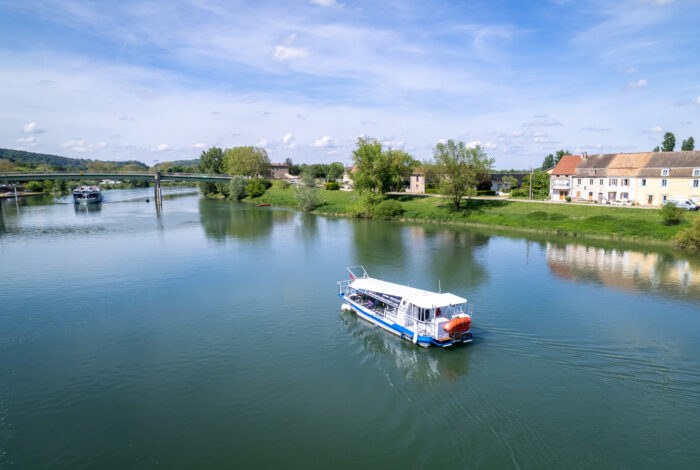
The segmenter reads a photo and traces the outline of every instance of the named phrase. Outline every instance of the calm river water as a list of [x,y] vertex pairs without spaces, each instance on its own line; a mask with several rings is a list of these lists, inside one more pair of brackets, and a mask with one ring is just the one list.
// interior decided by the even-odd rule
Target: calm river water
[[[4,468],[358,468],[408,468],[450,466],[468,468],[692,468],[700,462],[700,260],[673,253],[557,241],[434,226],[321,217],[279,209],[203,199],[192,193],[169,194],[158,217],[149,190],[106,191],[106,201],[92,210],[41,198],[3,201],[0,234],[0,465]],[[345,266],[361,264],[375,277],[419,287],[452,292],[474,301],[474,343],[450,350],[420,349],[341,310],[335,281],[346,278]]]

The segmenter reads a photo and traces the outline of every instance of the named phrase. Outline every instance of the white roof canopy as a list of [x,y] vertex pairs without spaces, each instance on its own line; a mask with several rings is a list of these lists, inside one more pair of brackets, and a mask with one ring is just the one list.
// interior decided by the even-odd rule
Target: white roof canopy
[[466,303],[468,300],[449,293],[437,293],[415,288],[392,283],[372,278],[359,278],[350,283],[350,287],[354,289],[358,289],[382,293],[401,298],[421,308],[433,308]]

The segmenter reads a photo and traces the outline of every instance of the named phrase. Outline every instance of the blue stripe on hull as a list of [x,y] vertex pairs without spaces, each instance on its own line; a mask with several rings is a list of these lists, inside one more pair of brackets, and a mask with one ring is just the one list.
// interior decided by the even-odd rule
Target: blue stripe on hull
[[[412,342],[413,338],[414,332],[396,323],[391,324],[376,316],[357,305],[352,301],[346,298],[343,294],[339,294],[339,296],[348,302],[357,313],[368,317],[374,321],[380,323],[404,339]],[[417,339],[417,343],[424,347],[428,347],[432,344],[441,347],[446,347],[455,343],[452,339],[444,342],[439,342],[435,339],[429,336],[423,336],[419,335]],[[468,340],[462,342],[467,342],[471,341],[471,335]]]

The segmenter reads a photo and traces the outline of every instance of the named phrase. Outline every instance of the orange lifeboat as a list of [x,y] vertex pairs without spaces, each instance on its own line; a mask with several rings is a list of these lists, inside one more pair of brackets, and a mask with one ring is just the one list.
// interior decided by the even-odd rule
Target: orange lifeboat
[[449,334],[460,333],[468,331],[470,327],[471,321],[470,317],[460,317],[452,320],[446,323],[443,327],[444,331]]

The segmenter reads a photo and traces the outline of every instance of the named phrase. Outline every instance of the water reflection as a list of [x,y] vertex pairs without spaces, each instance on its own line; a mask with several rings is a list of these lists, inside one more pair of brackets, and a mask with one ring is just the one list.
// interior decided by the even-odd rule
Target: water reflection
[[432,278],[441,280],[443,289],[480,286],[488,280],[488,271],[475,257],[475,252],[488,244],[490,237],[482,233],[435,226],[410,226],[408,230],[409,237],[412,252],[419,251],[424,251],[426,255],[417,257],[423,264],[417,268],[430,273]]
[[674,253],[639,252],[630,250],[608,249],[576,244],[568,244],[564,245],[548,242],[546,246],[546,258],[552,274],[559,278],[571,280],[577,282],[581,281],[594,282],[620,290],[651,292],[678,297],[700,298],[700,260],[693,258],[682,258]]
[[431,383],[437,380],[444,380],[450,382],[454,382],[469,372],[468,349],[463,346],[457,346],[448,350],[432,348],[426,349],[418,347],[357,317],[354,312],[342,310],[340,315],[341,321],[347,329],[350,336],[366,350],[377,356],[389,359],[396,366],[396,370],[402,375],[419,383]]
[[82,215],[97,214],[102,211],[102,203],[96,203],[94,204],[74,204],[74,208],[75,214]]
[[251,239],[260,239],[268,237],[271,233],[274,225],[291,221],[294,215],[291,211],[279,210],[268,208],[260,208],[244,203],[223,203],[215,200],[199,199],[199,212],[201,224],[207,237],[218,240],[230,238]]

